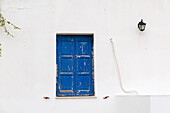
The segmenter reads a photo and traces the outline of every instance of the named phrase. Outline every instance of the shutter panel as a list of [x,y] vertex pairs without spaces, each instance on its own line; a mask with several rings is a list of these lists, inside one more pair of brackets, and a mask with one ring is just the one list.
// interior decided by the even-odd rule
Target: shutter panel
[[94,87],[93,83],[92,66],[92,52],[93,48],[92,43],[93,45],[92,40],[92,36],[77,36],[79,37],[75,39],[76,43],[76,62],[75,60],[76,66],[76,96],[86,96],[84,95],[89,96],[94,95]]
[[93,37],[88,35],[89,36],[85,35],[57,35],[56,54],[57,73],[56,92],[56,96],[90,96],[94,95],[94,87],[93,68]]
[[57,52],[57,62],[58,66],[57,77],[57,96],[73,96],[75,91],[73,90],[75,90],[74,81],[74,38],[71,36],[65,36],[59,35],[57,38],[57,47],[58,45]]

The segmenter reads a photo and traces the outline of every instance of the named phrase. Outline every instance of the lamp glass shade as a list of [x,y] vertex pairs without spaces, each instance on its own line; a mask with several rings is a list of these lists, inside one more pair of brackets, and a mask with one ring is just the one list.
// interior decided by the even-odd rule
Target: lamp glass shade
[[146,23],[143,22],[143,19],[140,19],[142,20],[138,23],[138,27],[140,31],[144,31],[146,26]]

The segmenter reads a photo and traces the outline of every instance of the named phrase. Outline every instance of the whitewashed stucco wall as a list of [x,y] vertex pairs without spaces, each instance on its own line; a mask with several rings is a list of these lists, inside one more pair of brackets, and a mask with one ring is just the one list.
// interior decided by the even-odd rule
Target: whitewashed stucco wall
[[[168,68],[170,65],[169,55],[170,56],[169,47],[170,39],[168,38],[170,25],[169,21],[170,1],[164,0],[149,1],[145,0],[142,1],[114,0],[47,0],[0,0],[0,5],[2,12],[6,18],[22,28],[20,31],[13,32],[13,29],[9,28],[16,38],[7,37],[0,27],[0,41],[2,44],[2,56],[0,59],[0,112],[5,113],[17,112],[18,113],[28,113],[32,112],[39,113],[53,112],[68,113],[87,112],[110,113],[114,112],[123,113],[149,113],[150,109],[150,100],[148,96],[135,97],[137,96],[119,97],[114,95],[127,95],[121,91],[119,84],[119,80],[117,76],[117,70],[114,58],[113,59],[112,47],[109,39],[112,38],[114,42],[122,77],[123,85],[127,90],[136,90],[141,95],[156,95],[161,94],[166,95],[170,93],[170,87],[169,78],[170,71]],[[55,76],[56,71],[55,67],[56,39],[56,33],[94,33],[95,80],[95,91],[97,98],[95,99],[74,99],[66,100],[60,99],[55,99]],[[147,24],[146,29],[142,34],[137,28],[137,24],[142,17]],[[51,100],[44,100],[42,96],[49,96]],[[107,95],[111,97],[104,101],[102,97]]]

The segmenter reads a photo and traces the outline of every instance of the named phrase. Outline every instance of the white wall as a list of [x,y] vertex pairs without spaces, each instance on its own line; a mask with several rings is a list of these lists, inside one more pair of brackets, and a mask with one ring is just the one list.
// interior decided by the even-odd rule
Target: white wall
[[152,96],[150,99],[150,109],[151,113],[169,113],[170,111],[170,106],[169,108],[170,102],[170,96]]
[[[128,89],[136,89],[140,94],[157,95],[166,95],[170,93],[170,88],[169,90],[170,84],[169,80],[170,78],[170,69],[169,71],[170,64],[170,54],[169,47],[170,49],[169,42],[170,44],[169,33],[170,24],[169,22],[170,12],[169,14],[170,6],[170,1],[166,0],[147,0],[137,1],[119,0],[115,0],[109,4],[110,11],[109,16],[110,14],[109,20],[110,26],[109,28],[111,36],[114,38],[119,62],[123,79],[124,86]],[[141,18],[147,23],[146,29],[142,34],[137,28],[137,24]]]
[[[121,91],[117,75],[117,70],[114,58],[113,59],[112,47],[109,39],[114,38],[115,46],[122,77],[123,85],[127,90],[135,90],[141,95],[157,95],[161,94],[165,95],[170,94],[170,88],[169,78],[170,71],[168,67],[170,67],[170,62],[169,58],[170,54],[169,49],[169,31],[170,25],[169,21],[170,1],[166,0],[135,1],[123,0],[50,0],[1,0],[0,5],[2,12],[6,18],[22,28],[20,31],[9,28],[11,32],[15,35],[15,38],[7,37],[0,27],[0,41],[2,44],[2,56],[0,59],[0,113],[9,113],[13,112],[22,113],[28,113],[33,112],[38,113],[55,112],[68,113],[89,112],[110,113],[114,112],[123,113],[149,113],[150,109],[150,101],[148,96],[140,97],[133,96],[123,97],[118,97],[114,95],[127,95]],[[95,73],[95,90],[97,98],[95,99],[70,99],[66,100],[60,99],[55,99],[55,57],[56,50],[55,46],[56,40],[56,33],[94,33],[94,37]],[[146,30],[142,33],[138,31],[137,24],[142,17],[147,24]],[[42,96],[49,96],[51,100],[44,100]],[[102,100],[105,95],[111,96],[106,100]],[[84,110],[80,109],[88,108]]]

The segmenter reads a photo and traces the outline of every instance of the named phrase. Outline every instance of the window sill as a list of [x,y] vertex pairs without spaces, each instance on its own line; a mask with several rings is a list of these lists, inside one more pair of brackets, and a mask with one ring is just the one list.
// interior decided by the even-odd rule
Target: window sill
[[94,99],[98,97],[94,96],[76,96],[78,97],[74,96],[76,97],[56,97],[56,99]]

